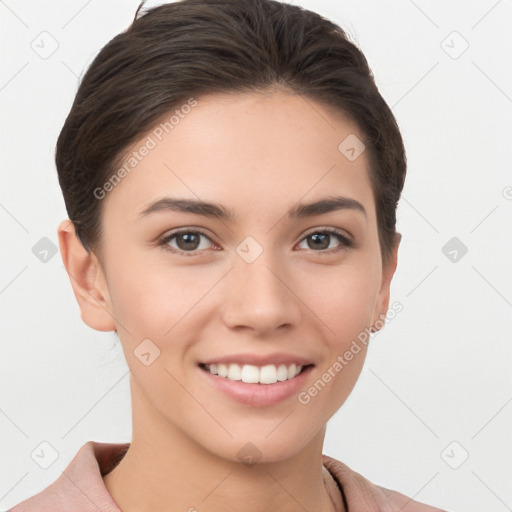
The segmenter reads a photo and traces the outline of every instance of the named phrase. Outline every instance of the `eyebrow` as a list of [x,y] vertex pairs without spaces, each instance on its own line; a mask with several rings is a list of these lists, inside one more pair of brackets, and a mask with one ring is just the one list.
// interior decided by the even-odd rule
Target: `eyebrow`
[[[165,197],[151,204],[138,214],[140,219],[152,213],[164,211],[171,211],[195,214],[227,221],[233,221],[237,218],[235,212],[217,203],[208,202],[197,200],[185,199],[169,197]],[[309,217],[328,213],[341,210],[348,210],[359,211],[367,218],[367,213],[363,205],[355,199],[342,196],[332,196],[308,203],[298,203],[287,212],[289,220]]]

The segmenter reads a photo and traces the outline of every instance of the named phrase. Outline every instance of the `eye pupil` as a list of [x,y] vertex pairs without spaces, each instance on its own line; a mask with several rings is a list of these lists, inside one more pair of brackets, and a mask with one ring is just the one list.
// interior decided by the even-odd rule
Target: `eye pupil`
[[[197,248],[199,241],[199,235],[195,233],[185,233],[177,235],[177,244],[180,250],[193,250]],[[184,244],[180,243],[181,240],[185,240]]]
[[[315,241],[314,248],[326,249],[329,245],[329,239],[330,235],[328,234],[316,233],[312,235],[311,234],[309,238]],[[315,242],[317,241],[321,242],[318,244]],[[327,243],[324,242],[327,241]]]

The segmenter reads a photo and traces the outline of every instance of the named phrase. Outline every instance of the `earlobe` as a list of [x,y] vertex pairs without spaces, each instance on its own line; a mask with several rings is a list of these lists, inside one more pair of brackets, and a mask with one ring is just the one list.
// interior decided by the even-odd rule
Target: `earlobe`
[[75,297],[80,307],[82,320],[90,327],[99,331],[111,331],[116,330],[116,324],[113,317],[109,293],[102,267],[93,253],[88,253],[76,235],[75,227],[70,220],[66,219],[60,223],[58,230],[59,246],[62,259],[70,280]]
[[398,250],[401,240],[401,234],[396,232],[392,251],[388,262],[382,271],[382,279],[376,306],[375,313],[372,324],[371,332],[378,332],[384,325],[386,316],[389,306],[391,281],[397,267],[398,255]]

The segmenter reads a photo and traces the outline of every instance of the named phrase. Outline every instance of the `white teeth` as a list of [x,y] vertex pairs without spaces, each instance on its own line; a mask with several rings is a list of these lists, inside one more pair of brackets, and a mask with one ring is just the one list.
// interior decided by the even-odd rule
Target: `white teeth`
[[267,365],[260,368],[260,373],[259,382],[263,384],[272,384],[277,382],[277,370],[275,365]]
[[260,367],[253,365],[241,365],[233,363],[234,364],[217,364],[205,365],[207,370],[216,375],[236,381],[240,380],[246,383],[272,384],[281,381],[292,379],[301,372],[303,366],[294,364],[288,366],[281,364],[278,366],[271,364]]
[[228,368],[228,373],[227,377],[231,380],[241,380],[241,369],[239,365],[237,364],[230,364]]
[[241,372],[241,380],[246,383],[259,383],[259,367],[252,365],[243,365]]
[[288,371],[287,367],[283,364],[280,364],[277,370],[277,380],[279,381],[283,381],[287,380],[288,376]]

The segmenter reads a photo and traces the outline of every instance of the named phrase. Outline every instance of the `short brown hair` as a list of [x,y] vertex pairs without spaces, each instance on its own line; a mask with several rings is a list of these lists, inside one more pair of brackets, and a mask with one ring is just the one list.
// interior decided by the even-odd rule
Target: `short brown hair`
[[378,90],[365,56],[338,25],[309,10],[272,0],[184,0],[141,11],[141,3],[130,27],[116,36],[103,47],[84,75],[57,142],[55,160],[68,215],[84,248],[101,255],[101,202],[92,192],[104,184],[114,172],[125,149],[147,132],[164,115],[193,96],[197,98],[204,94],[261,91],[278,87],[303,95],[354,121],[363,134],[370,165],[369,172],[376,208],[380,246],[384,265],[388,260],[396,237],[396,210],[406,175],[406,158],[402,138],[393,114]]

